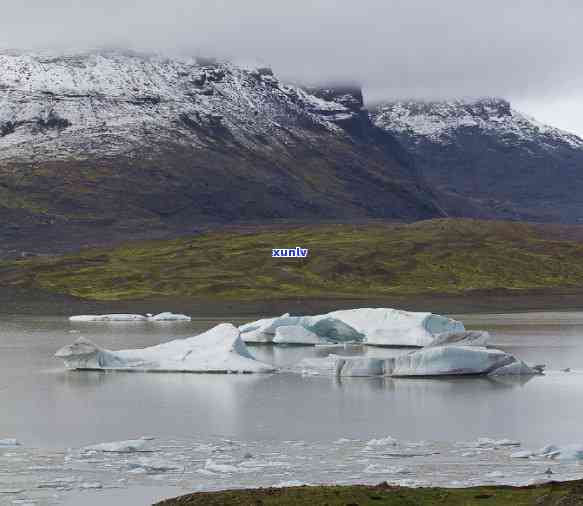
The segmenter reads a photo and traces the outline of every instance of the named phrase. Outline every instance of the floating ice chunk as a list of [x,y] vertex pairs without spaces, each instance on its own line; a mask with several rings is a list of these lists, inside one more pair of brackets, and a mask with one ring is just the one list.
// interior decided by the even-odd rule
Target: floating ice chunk
[[5,447],[13,447],[20,446],[20,444],[16,439],[12,438],[7,438],[5,439],[0,439],[0,448]]
[[[559,447],[555,447],[551,446],[543,456],[549,458],[560,460],[574,461],[578,461],[583,460],[583,444],[572,444]],[[556,450],[552,451],[554,447]]]
[[0,494],[13,495],[24,493],[26,491],[23,489],[0,489]]
[[214,473],[229,474],[233,473],[250,472],[254,470],[252,469],[243,468],[229,464],[223,464],[216,462],[211,459],[207,459],[206,464],[205,462],[204,470]]
[[273,341],[276,344],[289,344],[308,345],[321,344],[326,342],[314,333],[302,326],[294,325],[290,325],[288,326],[281,326],[276,329],[275,335]]
[[116,351],[104,350],[84,338],[79,339],[71,345],[66,346],[57,351],[56,356],[63,359],[68,369],[81,369],[143,371],[210,372],[232,372],[249,373],[272,372],[274,368],[253,358],[242,341],[237,328],[230,324],[221,324],[204,333],[187,339],[179,339],[148,348]]
[[191,317],[181,314],[175,314],[171,312],[163,312],[147,318],[148,320],[153,322],[160,321],[191,321]]
[[483,477],[487,478],[496,479],[503,478],[506,476],[500,471],[495,471],[488,473]]
[[521,444],[521,442],[519,441],[507,439],[503,439],[495,442],[496,445],[499,446],[520,446]]
[[478,448],[492,448],[508,446],[519,446],[522,444],[518,441],[507,439],[496,440],[496,439],[485,437],[481,437],[475,442],[464,444],[467,446]]
[[358,308],[360,309],[342,310],[320,315],[308,316],[292,316],[285,314],[277,318],[263,319],[240,326],[244,342],[273,342],[276,331],[279,327],[297,325],[304,327],[326,341],[339,342],[360,342],[364,340],[367,344],[386,346],[414,346],[421,347],[431,344],[438,334],[462,332],[465,330],[462,323],[446,317],[429,313],[418,313],[386,308]]
[[535,453],[531,451],[527,450],[522,450],[510,454],[510,458],[525,459],[535,456]]
[[68,317],[71,322],[142,322],[149,321],[153,322],[160,321],[191,321],[191,317],[181,314],[176,314],[169,312],[164,312],[154,315],[149,314],[144,316],[139,314],[115,314],[93,315],[80,315]]
[[[381,375],[398,377],[457,375],[487,375],[504,374],[535,374],[535,372],[523,363],[504,351],[477,346],[446,345],[442,346],[428,347],[406,354],[384,359],[365,357],[356,358],[336,357],[336,362],[333,368],[338,376],[377,376]],[[518,367],[510,367],[517,363]]]
[[292,487],[309,486],[310,484],[306,482],[304,482],[297,480],[291,480],[287,481],[283,481],[273,485],[270,485],[274,488],[285,488]]
[[455,344],[455,345],[476,346],[485,346],[490,342],[491,338],[490,334],[486,331],[456,331],[454,332],[446,332],[438,334],[428,346],[443,346]]
[[105,314],[103,315],[84,315],[72,316],[68,319],[72,322],[141,322],[149,320],[147,317],[139,314]]
[[558,446],[552,445],[547,445],[537,451],[537,454],[542,456],[549,457],[555,456],[559,454],[560,450]]
[[415,376],[466,375],[489,374],[498,369],[517,361],[513,356],[500,350],[474,346],[455,346],[451,345],[425,348],[415,352],[385,360],[385,374],[393,376]]
[[384,467],[378,464],[369,464],[363,471],[364,473],[371,474],[380,474],[401,475],[412,474],[411,470],[405,467]]
[[86,451],[94,451],[108,453],[133,453],[146,451],[147,440],[143,439],[138,439],[136,440],[131,440],[112,442],[103,443],[87,446],[83,449]]
[[84,482],[78,485],[80,489],[89,490],[101,489],[103,488],[103,484],[99,482]]
[[384,437],[386,438],[372,439],[367,442],[366,446],[370,447],[387,446],[396,446],[399,442],[394,438],[390,436]]
[[165,472],[183,469],[183,467],[173,463],[157,459],[141,459],[138,461],[129,463],[128,465],[130,472],[135,473],[144,472],[142,473],[154,474],[165,473]]
[[448,332],[460,332],[465,330],[462,323],[450,318],[430,313],[411,312],[387,308],[359,308],[361,309],[342,310],[329,313],[329,315],[340,320],[364,335],[364,339],[367,344],[386,346],[416,346],[421,347],[431,344],[437,334]]

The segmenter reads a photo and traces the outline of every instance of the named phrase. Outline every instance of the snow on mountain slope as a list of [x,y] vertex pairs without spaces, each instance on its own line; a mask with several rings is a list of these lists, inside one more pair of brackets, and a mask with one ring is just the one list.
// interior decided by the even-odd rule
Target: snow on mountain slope
[[396,102],[380,106],[375,116],[375,123],[379,126],[399,133],[431,139],[434,142],[448,143],[453,141],[456,131],[461,128],[477,128],[495,133],[507,142],[514,142],[521,139],[527,141],[535,138],[544,146],[554,149],[558,141],[576,148],[583,148],[583,140],[575,135],[541,123],[511,107],[509,102],[496,98],[484,98],[476,100],[461,100],[437,102],[418,102],[414,101]]
[[[0,159],[46,156],[87,158],[102,150],[110,155],[130,149],[152,135],[168,135],[172,141],[196,145],[205,144],[200,136],[192,136],[192,129],[227,128],[239,140],[245,143],[247,133],[268,133],[276,136],[283,127],[277,120],[287,123],[291,112],[300,115],[318,127],[340,134],[341,129],[328,120],[337,115],[351,115],[350,111],[339,102],[326,101],[306,93],[300,88],[280,84],[268,69],[242,70],[226,63],[198,63],[194,60],[178,60],[158,56],[116,52],[106,53],[98,52],[67,56],[56,56],[0,54],[0,127],[2,134],[0,142]],[[185,131],[190,135],[179,135]]]
[[118,51],[95,51],[62,55],[5,52],[0,52],[0,217],[19,231],[26,224],[123,223],[152,226],[170,223],[189,224],[204,221],[287,218],[315,220],[335,218],[383,217],[417,219],[444,215],[435,195],[418,174],[409,156],[393,136],[372,125],[359,89],[307,89],[282,83],[269,68],[241,68],[229,63],[202,59],[173,58]]
[[414,101],[391,102],[379,105],[372,114],[375,125],[392,134],[409,150],[426,179],[440,190],[456,198],[461,195],[471,198],[484,215],[492,217],[544,221],[583,222],[583,138],[544,124],[512,108],[508,101],[496,98],[484,98],[475,100],[436,101],[432,102]]

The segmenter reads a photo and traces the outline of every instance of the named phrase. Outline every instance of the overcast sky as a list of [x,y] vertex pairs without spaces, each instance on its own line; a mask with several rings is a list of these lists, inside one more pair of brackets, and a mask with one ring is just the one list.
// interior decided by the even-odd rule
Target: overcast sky
[[518,107],[543,121],[583,134],[583,0],[571,0],[263,0],[20,0],[16,2],[1,0],[0,21],[0,48],[80,48],[107,45],[171,52],[214,55],[241,60],[261,60],[269,63],[282,78],[312,82],[357,81],[364,86],[369,101],[397,98],[439,98],[493,95],[507,97]]

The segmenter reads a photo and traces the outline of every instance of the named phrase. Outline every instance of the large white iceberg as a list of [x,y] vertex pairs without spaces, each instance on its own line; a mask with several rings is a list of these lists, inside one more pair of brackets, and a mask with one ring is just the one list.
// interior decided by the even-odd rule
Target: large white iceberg
[[419,376],[454,375],[468,375],[477,374],[482,375],[495,374],[499,370],[519,362],[522,366],[514,372],[518,374],[535,373],[511,355],[500,350],[476,346],[461,346],[449,345],[425,348],[408,354],[398,356],[385,361],[385,374],[392,376]]
[[149,321],[153,322],[164,321],[191,321],[191,317],[181,314],[177,314],[169,312],[164,312],[154,315],[149,314],[144,316],[139,314],[114,314],[92,315],[80,315],[68,317],[70,321],[79,323],[96,322],[145,322]]
[[241,339],[238,329],[231,324],[223,323],[200,335],[184,339],[179,339],[148,348],[113,351],[100,348],[87,339],[80,338],[75,342],[58,350],[55,356],[63,359],[67,368],[72,369],[135,371],[207,372],[226,373],[232,372],[243,373],[255,373],[272,372],[275,368],[254,359]]
[[340,310],[321,315],[307,316],[292,316],[285,314],[280,317],[260,320],[240,326],[243,341],[251,343],[265,343],[276,342],[275,337],[278,329],[287,326],[300,326],[317,335],[324,342],[364,342],[369,345],[388,346],[409,346],[422,347],[432,344],[438,335],[452,335],[466,331],[462,323],[450,318],[430,313],[409,312],[390,308],[361,308],[348,310]]
[[315,358],[305,359],[298,363],[293,369],[306,374],[333,374],[343,377],[374,376],[405,377],[470,375],[537,375],[537,371],[504,351],[477,346],[449,346],[430,347],[394,357],[386,358],[364,357],[342,357],[333,355],[323,358]]
[[411,312],[387,308],[362,308],[358,309],[336,311],[328,314],[332,317],[339,319],[365,336],[364,340],[368,345],[391,346],[412,346],[421,347],[431,344],[437,335],[447,332],[460,332],[465,330],[462,323],[453,319],[427,312]]

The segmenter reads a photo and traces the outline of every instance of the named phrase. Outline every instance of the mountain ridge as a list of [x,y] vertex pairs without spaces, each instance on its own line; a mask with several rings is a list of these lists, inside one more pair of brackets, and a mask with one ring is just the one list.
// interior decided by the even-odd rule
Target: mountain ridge
[[300,87],[282,83],[269,68],[240,68],[229,63],[187,58],[181,59],[113,51],[64,56],[0,54],[0,196],[3,203],[0,213],[22,230],[27,224],[66,225],[74,222],[124,224],[134,223],[145,227],[227,220],[274,219],[388,218],[412,220],[445,215],[438,199],[418,174],[409,157],[391,135],[374,126],[363,107],[360,90],[321,90],[320,96]]
[[538,221],[554,221],[570,223],[583,221],[583,139],[574,134],[543,124],[513,108],[507,100],[493,97],[443,101],[395,101],[377,104],[372,114],[374,124],[394,135],[412,155],[424,176],[437,190],[452,194],[461,194],[475,201],[485,212],[501,218]]

